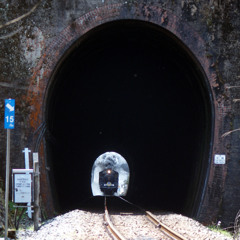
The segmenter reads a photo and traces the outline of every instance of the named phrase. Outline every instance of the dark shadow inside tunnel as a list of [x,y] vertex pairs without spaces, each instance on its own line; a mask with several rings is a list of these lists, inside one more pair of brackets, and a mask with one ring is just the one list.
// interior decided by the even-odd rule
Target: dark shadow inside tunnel
[[146,22],[125,20],[108,23],[91,30],[79,39],[68,51],[58,65],[49,85],[46,101],[45,117],[47,125],[47,131],[45,135],[47,163],[50,168],[51,185],[59,210],[64,211],[81,207],[81,202],[91,196],[90,178],[92,165],[98,156],[107,151],[114,151],[119,153],[128,161],[131,174],[127,199],[147,209],[168,210],[194,215],[200,206],[200,200],[204,193],[204,184],[207,173],[211,141],[212,121],[212,109],[209,89],[205,77],[200,66],[186,47],[182,45],[180,41],[165,30],[155,25]]

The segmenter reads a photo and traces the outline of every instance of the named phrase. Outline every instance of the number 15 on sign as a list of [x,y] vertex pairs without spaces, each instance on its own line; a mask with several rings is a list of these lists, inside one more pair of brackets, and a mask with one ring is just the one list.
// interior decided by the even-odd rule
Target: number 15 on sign
[[4,127],[6,129],[14,129],[15,117],[15,100],[13,99],[5,99],[5,110]]

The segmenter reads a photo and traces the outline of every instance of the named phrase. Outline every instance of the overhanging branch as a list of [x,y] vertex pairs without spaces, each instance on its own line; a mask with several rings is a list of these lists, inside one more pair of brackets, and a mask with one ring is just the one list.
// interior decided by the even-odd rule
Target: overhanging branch
[[32,9],[28,12],[24,14],[19,17],[5,23],[1,25],[0,24],[0,29],[1,29],[12,24],[17,22],[23,19],[24,18],[25,18],[35,11],[35,10],[38,6],[42,0],[41,0],[36,4],[34,5]]

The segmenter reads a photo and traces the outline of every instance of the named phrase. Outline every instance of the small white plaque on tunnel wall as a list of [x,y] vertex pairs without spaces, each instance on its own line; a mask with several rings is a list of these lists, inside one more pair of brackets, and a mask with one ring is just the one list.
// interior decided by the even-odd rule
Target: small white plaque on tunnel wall
[[219,154],[215,154],[214,159],[214,163],[217,164],[225,164],[226,162],[226,155],[221,154],[223,155]]

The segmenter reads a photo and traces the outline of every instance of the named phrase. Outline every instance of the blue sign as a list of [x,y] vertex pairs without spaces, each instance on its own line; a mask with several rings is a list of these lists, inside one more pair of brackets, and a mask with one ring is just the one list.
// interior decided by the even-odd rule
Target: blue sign
[[15,117],[15,99],[5,99],[5,111],[4,124],[4,128],[7,129],[14,129]]

